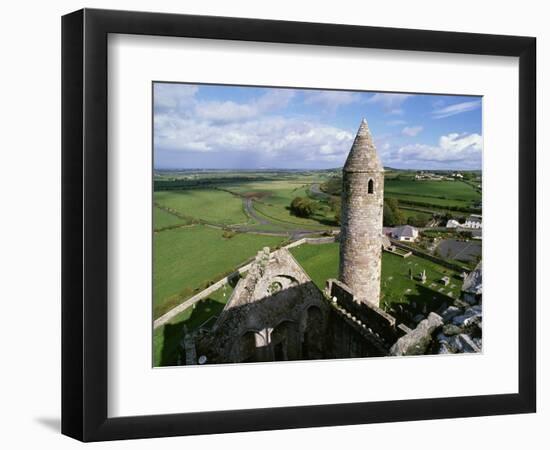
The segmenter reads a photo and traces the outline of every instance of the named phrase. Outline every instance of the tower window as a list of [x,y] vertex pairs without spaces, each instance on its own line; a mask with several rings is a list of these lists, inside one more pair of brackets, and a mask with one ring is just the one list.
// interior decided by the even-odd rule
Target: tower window
[[368,194],[373,194],[374,190],[374,183],[372,179],[369,179],[368,184]]

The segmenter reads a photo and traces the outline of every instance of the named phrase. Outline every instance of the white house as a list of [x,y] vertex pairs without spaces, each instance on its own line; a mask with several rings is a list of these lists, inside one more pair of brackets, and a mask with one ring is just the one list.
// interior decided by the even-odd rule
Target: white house
[[460,224],[457,220],[453,219],[451,219],[447,221],[446,228],[456,228],[460,226]]
[[467,218],[465,223],[462,226],[465,228],[477,229],[481,229],[482,227],[482,215],[472,214]]
[[409,225],[405,225],[403,226],[394,228],[391,233],[392,238],[401,241],[414,242],[418,237],[419,233],[416,228]]

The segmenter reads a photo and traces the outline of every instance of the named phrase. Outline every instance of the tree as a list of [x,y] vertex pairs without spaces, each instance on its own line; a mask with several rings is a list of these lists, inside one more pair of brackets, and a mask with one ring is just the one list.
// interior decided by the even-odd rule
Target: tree
[[407,218],[407,224],[408,224],[415,227],[423,227],[426,225],[426,221],[424,217],[422,215],[416,214],[418,215],[411,216]]
[[341,223],[341,199],[338,197],[331,197],[329,201],[329,205],[334,214],[335,221],[339,226]]
[[303,218],[311,217],[315,211],[316,207],[315,203],[308,199],[300,197],[297,197],[292,200],[290,207],[291,212],[295,215],[299,217],[305,217]]
[[383,220],[383,226],[392,226],[401,225],[406,223],[405,217],[403,213],[399,208],[398,200],[394,198],[388,198],[384,199]]

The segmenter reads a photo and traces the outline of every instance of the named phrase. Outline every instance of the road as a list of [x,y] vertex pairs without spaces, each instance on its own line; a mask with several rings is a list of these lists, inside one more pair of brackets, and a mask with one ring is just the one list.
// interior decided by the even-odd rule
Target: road
[[[280,225],[259,214],[255,209],[253,204],[254,200],[250,198],[242,198],[243,203],[243,207],[247,215],[257,221],[259,224],[264,225],[273,226],[275,230],[280,226]],[[314,230],[302,229],[298,227],[296,228],[292,228],[284,231],[270,231],[260,232],[263,234],[279,236],[289,236],[293,240],[297,240],[307,236],[325,231],[324,229]],[[259,233],[259,231],[254,229],[254,227],[246,226],[237,226],[232,228],[237,231],[242,232],[246,232]]]
[[320,189],[320,184],[318,183],[313,183],[315,184],[311,184],[309,188],[310,192],[316,196],[325,198],[329,198],[332,197],[332,196],[324,192]]
[[[227,191],[233,195],[241,198],[243,205],[243,209],[248,217],[253,219],[260,225],[273,227],[273,230],[259,230],[253,226],[249,225],[223,225],[200,220],[199,223],[212,228],[221,229],[229,228],[237,232],[248,233],[272,236],[281,236],[288,237],[292,240],[296,240],[326,231],[326,228],[314,230],[300,228],[299,224],[293,224],[289,222],[284,222],[285,229],[281,230],[281,223],[273,221],[257,212],[254,207],[254,199],[246,197],[233,192]],[[309,187],[315,195],[320,195],[329,197],[330,196],[319,190],[319,184],[313,184]],[[159,207],[165,211],[180,218],[184,217],[174,211],[157,205]]]
[[264,217],[260,216],[256,211],[254,208],[253,203],[253,199],[251,198],[243,198],[243,206],[245,211],[248,216],[254,219],[259,223],[263,225],[272,225],[272,222],[271,222]]

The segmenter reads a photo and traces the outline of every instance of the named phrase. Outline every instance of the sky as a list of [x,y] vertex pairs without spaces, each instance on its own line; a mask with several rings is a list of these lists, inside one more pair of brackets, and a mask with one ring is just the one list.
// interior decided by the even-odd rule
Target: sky
[[472,169],[481,169],[482,149],[482,97],[465,96],[275,88],[188,84],[155,82],[153,86],[154,162],[155,169],[322,169],[342,167],[362,119],[367,119],[378,152],[384,166],[405,169]]

